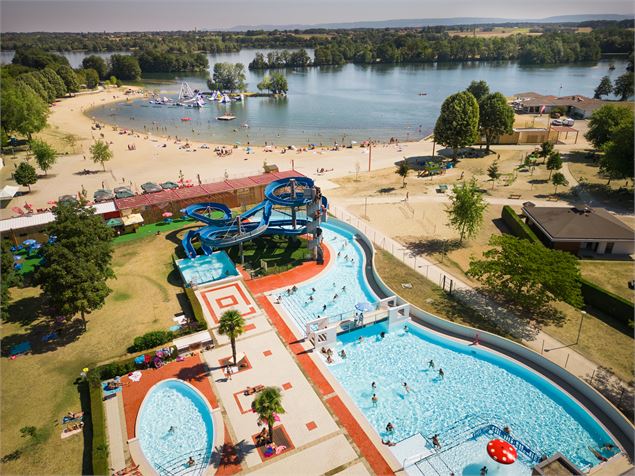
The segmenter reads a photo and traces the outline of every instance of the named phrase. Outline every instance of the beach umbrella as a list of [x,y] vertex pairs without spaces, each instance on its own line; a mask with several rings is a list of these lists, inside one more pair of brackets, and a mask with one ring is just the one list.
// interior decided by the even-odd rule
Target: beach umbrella
[[161,183],[160,186],[164,189],[168,190],[169,189],[174,189],[178,188],[178,184],[170,181],[166,181],[168,182]]
[[355,305],[355,308],[359,311],[364,312],[368,312],[374,310],[374,305],[368,302],[360,302]]
[[499,439],[494,439],[488,442],[487,449],[488,455],[495,461],[502,464],[509,465],[514,463],[518,457],[516,448],[506,441]]
[[37,242],[36,240],[32,239],[26,239],[22,244],[27,247],[30,247],[36,244]]
[[173,216],[173,213],[171,212],[164,212],[161,217],[168,218]]

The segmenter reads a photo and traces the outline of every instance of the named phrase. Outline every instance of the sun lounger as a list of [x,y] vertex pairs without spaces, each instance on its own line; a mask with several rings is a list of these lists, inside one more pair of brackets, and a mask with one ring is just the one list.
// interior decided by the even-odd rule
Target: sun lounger
[[264,385],[258,385],[254,387],[247,387],[244,392],[244,395],[252,395],[256,393],[260,392],[265,389]]
[[412,289],[412,287],[413,287],[411,283],[401,283],[402,288],[407,289]]

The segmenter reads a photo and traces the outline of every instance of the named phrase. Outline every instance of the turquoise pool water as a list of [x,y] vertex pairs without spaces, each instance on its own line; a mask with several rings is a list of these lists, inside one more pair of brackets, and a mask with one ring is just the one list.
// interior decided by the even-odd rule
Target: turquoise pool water
[[[484,451],[489,437],[471,438],[474,431],[486,424],[494,424],[501,428],[510,426],[512,435],[540,455],[551,455],[558,450],[580,467],[589,467],[599,463],[588,447],[598,448],[612,440],[605,430],[571,398],[548,382],[527,369],[483,349],[449,341],[410,324],[407,332],[402,328],[390,330],[385,322],[338,336],[337,352],[344,348],[348,358],[336,362],[329,368],[382,438],[397,442],[419,432],[428,439],[436,433],[445,451],[426,464],[437,464],[438,469],[447,468],[441,474],[449,474],[448,467],[457,474],[476,474],[485,463],[492,474],[531,474],[528,462],[497,468]],[[387,422],[394,424],[394,432],[386,432]],[[379,397],[375,406],[371,399],[374,392]],[[438,368],[443,368],[444,377],[439,377]],[[404,381],[409,385],[409,393],[403,388]],[[372,382],[376,382],[376,390],[371,389]],[[428,364],[431,359],[434,363],[434,369]],[[428,468],[426,474],[436,474]]]
[[332,253],[330,267],[325,274],[320,274],[318,279],[298,287],[297,291],[290,296],[282,292],[282,305],[303,332],[305,328],[304,323],[319,317],[329,316],[332,320],[337,320],[342,313],[354,313],[356,303],[365,302],[376,303],[378,299],[367,284],[363,272],[363,253],[359,245],[355,242],[353,233],[332,220],[321,225],[323,230],[324,242],[329,245]]
[[[147,459],[160,474],[201,474],[207,466],[213,449],[213,422],[209,407],[198,392],[189,385],[178,380],[166,380],[154,386],[146,396],[138,416],[137,433],[141,447]],[[188,467],[187,462],[191,456],[195,461],[195,465]]]
[[198,285],[237,275],[239,274],[234,264],[225,251],[217,251],[210,255],[201,256],[191,259],[190,258],[177,260],[176,262],[183,280],[188,285],[191,283]]

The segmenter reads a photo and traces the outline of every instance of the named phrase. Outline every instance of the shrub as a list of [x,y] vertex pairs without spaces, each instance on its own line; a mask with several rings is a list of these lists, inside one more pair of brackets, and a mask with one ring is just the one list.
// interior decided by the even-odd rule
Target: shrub
[[185,287],[184,289],[190,303],[194,317],[197,322],[199,326],[198,330],[202,330],[207,329],[207,322],[204,315],[201,305],[194,291],[189,287]]
[[108,459],[108,453],[107,434],[105,424],[105,420],[100,379],[100,373],[99,369],[95,369],[88,372],[90,403],[90,415],[92,426],[92,474],[99,475],[106,475],[110,474]]
[[128,348],[128,352],[137,352],[154,348],[171,341],[174,337],[174,333],[171,331],[152,331],[135,338],[132,346]]
[[503,207],[501,217],[505,223],[510,229],[513,235],[534,242],[541,243],[541,241],[529,226],[525,223],[522,220],[511,207],[507,205]]

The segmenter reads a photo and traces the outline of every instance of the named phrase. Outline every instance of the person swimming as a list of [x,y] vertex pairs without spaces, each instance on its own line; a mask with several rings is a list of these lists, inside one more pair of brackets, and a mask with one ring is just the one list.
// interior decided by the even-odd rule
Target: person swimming
[[385,335],[385,333],[383,330],[380,334],[380,338],[383,339],[384,339]]
[[403,382],[403,387],[407,394],[408,393],[410,392],[410,389],[407,383],[408,382]]
[[441,448],[441,445],[438,436],[440,435],[436,434],[432,436],[432,442],[435,448]]
[[386,431],[389,432],[394,432],[394,427],[392,423],[391,422],[388,422],[387,426],[386,424]]

